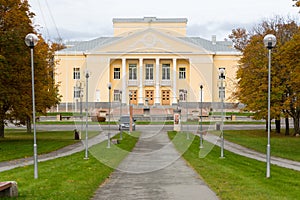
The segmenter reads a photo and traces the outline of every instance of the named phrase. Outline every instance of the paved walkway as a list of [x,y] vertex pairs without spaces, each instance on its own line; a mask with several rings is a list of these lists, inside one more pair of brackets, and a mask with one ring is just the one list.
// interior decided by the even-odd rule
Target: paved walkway
[[[224,149],[240,155],[254,159],[259,161],[266,162],[266,154],[260,153],[256,151],[249,149],[237,144],[224,140]],[[295,170],[300,171],[300,162],[290,160],[277,157],[271,156],[271,164],[277,165],[278,166]],[[206,140],[210,142],[219,146],[220,146],[220,137],[211,134],[207,134],[204,138]],[[226,157],[225,153],[224,156]]]
[[[49,160],[55,159],[61,157],[66,156],[85,150],[85,142],[83,139],[82,142],[79,142],[65,147],[56,151],[51,152],[47,154],[39,155],[38,158],[38,162],[43,162]],[[34,164],[33,157],[29,157],[25,158],[14,160],[4,162],[0,162],[0,172],[9,170],[15,168]],[[107,140],[107,135],[106,131],[103,131],[102,133],[88,140],[88,147],[90,147],[103,141]],[[119,132],[117,131],[111,131],[111,137],[112,137]]]
[[212,190],[200,179],[198,174],[188,166],[175,149],[172,143],[168,138],[167,133],[167,128],[160,130],[158,129],[143,131],[141,136],[132,153],[126,158],[122,162],[119,167],[105,184],[97,190],[92,200],[116,199],[133,200],[141,199],[145,200],[156,200],[160,199],[169,200],[183,200],[187,199],[192,200],[196,200],[218,199]]

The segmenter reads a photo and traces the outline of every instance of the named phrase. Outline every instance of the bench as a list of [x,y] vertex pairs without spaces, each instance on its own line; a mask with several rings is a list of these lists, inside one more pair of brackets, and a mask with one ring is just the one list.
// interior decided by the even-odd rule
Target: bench
[[231,115],[229,116],[225,116],[225,119],[228,120],[230,120],[228,119],[232,120],[232,116]]
[[3,197],[17,197],[18,195],[18,190],[17,183],[14,181],[6,181],[4,182],[0,182],[0,198]]
[[70,116],[61,116],[61,119],[64,120],[64,119],[68,120],[72,117]]

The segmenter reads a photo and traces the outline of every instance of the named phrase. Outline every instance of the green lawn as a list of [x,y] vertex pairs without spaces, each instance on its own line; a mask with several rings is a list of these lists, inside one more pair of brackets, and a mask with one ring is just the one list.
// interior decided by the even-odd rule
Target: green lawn
[[[215,146],[205,158],[199,158],[199,137],[195,137],[192,144],[189,147],[187,151],[184,151],[183,157],[200,175],[203,179],[216,193],[221,199],[236,200],[244,199],[243,200],[261,200],[265,199],[280,200],[287,199],[285,200],[299,199],[300,193],[299,186],[300,188],[300,172],[271,165],[271,178],[267,179],[266,176],[266,163],[257,161],[225,151],[225,159],[220,159],[220,147]],[[176,132],[168,132],[169,136],[172,140],[179,151],[184,148],[182,146],[187,135],[179,133],[176,136]],[[209,143],[204,142],[204,149],[209,147]]]
[[[227,140],[255,150],[266,154],[267,138],[267,132],[264,130],[235,130],[229,131],[225,130],[224,133],[224,138]],[[300,150],[299,146],[300,142],[300,138],[292,136],[284,136],[282,132],[282,134],[277,134],[271,131],[271,155],[289,159],[297,161],[300,161]]]
[[[14,129],[5,129],[5,138],[0,138],[0,162],[4,161],[33,156],[33,134],[27,134],[26,130]],[[80,141],[74,140],[74,131],[37,131],[37,138],[38,154],[42,154],[51,152],[71,144],[73,144]],[[94,131],[89,131],[89,137],[94,136],[100,132]]]
[[[33,178],[33,166],[29,166],[18,168],[8,171],[0,172],[0,181],[10,180],[14,180],[18,182],[19,196],[17,199],[46,199],[59,200],[63,199],[78,200],[90,199],[93,195],[95,191],[109,176],[114,169],[102,163],[89,151],[89,160],[84,160],[84,152],[77,153],[70,156],[64,157],[49,161],[38,163],[39,176],[37,180]],[[92,148],[103,150],[107,156],[109,151],[115,149],[117,147],[126,151],[127,153],[132,150],[138,139],[138,133],[133,137],[124,133],[123,135],[123,139],[119,145],[112,145],[111,149],[106,149],[106,142],[96,145]],[[118,156],[118,159],[115,159],[113,164],[114,166],[118,165],[127,154],[122,154],[122,156]]]

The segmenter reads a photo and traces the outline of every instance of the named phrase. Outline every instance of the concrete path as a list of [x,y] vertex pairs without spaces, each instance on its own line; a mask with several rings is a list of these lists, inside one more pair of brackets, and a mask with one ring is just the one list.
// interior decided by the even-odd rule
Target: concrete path
[[[66,156],[85,150],[85,140],[81,140],[83,141],[65,147],[56,151],[51,152],[46,154],[39,155],[38,158],[38,162],[43,162],[49,160],[55,159],[61,157]],[[5,171],[19,167],[30,165],[34,164],[33,157],[26,157],[28,158],[23,158],[4,162],[0,162],[0,172]],[[107,140],[107,131],[103,131],[102,133],[88,140],[88,147],[90,147],[103,141]],[[119,132],[117,131],[111,131],[111,137],[112,137]],[[84,135],[83,133],[82,138]]]
[[[266,154],[260,153],[256,151],[249,149],[237,144],[224,140],[224,149],[240,155],[254,159],[259,161],[266,162]],[[277,165],[278,166],[295,170],[300,171],[300,162],[290,160],[277,157],[271,156],[271,164]],[[217,136],[212,134],[208,134],[204,136],[204,140],[206,140],[216,145],[220,146],[220,137]],[[224,156],[226,157],[225,153]]]
[[164,128],[160,130],[160,126],[156,129],[142,131],[142,134],[132,153],[130,153],[128,157],[123,160],[119,167],[105,184],[97,190],[92,200],[116,199],[129,200],[135,200],[139,199],[154,200],[162,199],[167,200],[185,200],[218,199],[216,195],[205,184],[199,177],[197,173],[188,166],[175,149],[172,143],[168,138],[167,133],[168,128]]

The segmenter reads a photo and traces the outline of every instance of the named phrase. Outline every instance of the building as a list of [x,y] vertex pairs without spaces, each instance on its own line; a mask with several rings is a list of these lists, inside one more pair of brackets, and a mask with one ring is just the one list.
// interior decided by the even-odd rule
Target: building
[[[137,106],[171,106],[183,101],[191,105],[199,101],[202,95],[203,102],[220,102],[219,91],[225,89],[225,96],[226,102],[233,102],[228,99],[235,90],[236,72],[241,53],[234,49],[230,41],[217,41],[214,35],[211,41],[198,37],[188,37],[186,34],[187,18],[167,18],[145,17],[143,18],[117,18],[113,19],[114,36],[110,37],[101,37],[88,41],[74,42],[69,44],[66,49],[58,51],[55,56],[56,64],[56,82],[60,84],[60,93],[62,97],[60,109],[67,110],[74,109],[80,100],[86,100],[86,74],[88,74],[88,102],[97,105],[102,106],[109,101],[109,92],[111,101],[126,104],[130,103]],[[220,88],[219,73],[220,68],[225,68],[226,77],[224,81],[224,88]],[[204,86],[200,95],[200,85]],[[108,83],[111,83],[111,90],[108,89]]]

